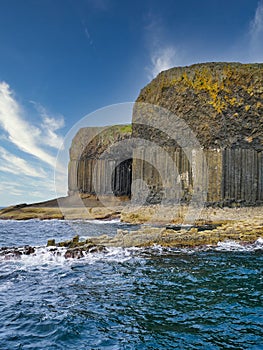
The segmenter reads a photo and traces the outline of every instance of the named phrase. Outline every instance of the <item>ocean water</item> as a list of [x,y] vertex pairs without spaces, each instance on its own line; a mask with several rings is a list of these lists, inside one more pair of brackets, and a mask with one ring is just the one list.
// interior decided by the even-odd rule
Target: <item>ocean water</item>
[[263,349],[263,240],[259,239],[255,244],[245,247],[230,242],[222,243],[212,249],[193,250],[163,249],[157,246],[150,249],[129,249],[113,248],[103,253],[90,254],[79,260],[64,259],[62,248],[60,256],[55,256],[44,246],[48,238],[54,238],[58,241],[70,238],[77,232],[82,238],[105,233],[113,236],[117,228],[126,226],[118,222],[83,222],[43,221],[32,220],[19,222],[11,221],[0,221],[0,246],[19,246],[29,244],[38,247],[34,256],[22,256],[22,260],[7,260],[2,257],[0,261],[0,349],[6,350],[21,349]]

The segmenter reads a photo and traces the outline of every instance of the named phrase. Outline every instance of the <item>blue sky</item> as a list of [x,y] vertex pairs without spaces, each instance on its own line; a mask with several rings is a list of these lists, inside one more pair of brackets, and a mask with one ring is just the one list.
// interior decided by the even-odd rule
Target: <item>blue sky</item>
[[[157,1],[81,0],[0,0],[0,206],[25,202],[35,202],[55,197],[53,181],[56,155],[67,132],[84,116],[104,106],[135,100],[140,90],[144,86],[160,71],[175,66],[210,61],[263,62],[263,1],[253,0],[190,0],[186,1],[168,0]],[[123,122],[129,122],[130,116],[123,116]],[[66,194],[66,188],[62,189],[61,194]]]

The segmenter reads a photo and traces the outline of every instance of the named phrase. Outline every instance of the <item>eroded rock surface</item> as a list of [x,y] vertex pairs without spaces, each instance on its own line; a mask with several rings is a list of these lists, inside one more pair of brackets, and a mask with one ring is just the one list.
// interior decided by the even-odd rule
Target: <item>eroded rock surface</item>
[[[227,223],[214,225],[204,225],[189,227],[181,227],[181,229],[177,226],[176,230],[172,227],[165,227],[143,226],[136,231],[123,230],[119,229],[114,237],[110,237],[107,235],[103,235],[89,238],[84,241],[79,241],[79,236],[72,237],[74,239],[56,243],[54,239],[50,239],[47,244],[47,249],[54,255],[62,255],[61,248],[64,249],[63,254],[66,259],[70,258],[77,259],[83,258],[87,254],[106,252],[108,248],[115,247],[128,248],[132,247],[145,248],[157,245],[162,247],[177,248],[215,247],[219,242],[232,241],[245,245],[250,244],[254,244],[258,239],[263,238],[263,218],[254,218],[253,220],[233,221]],[[24,247],[17,247],[11,248],[5,247],[0,249],[0,257],[3,259],[19,259],[24,255],[31,255],[36,253],[35,247],[26,246]]]
[[[187,67],[176,67],[162,72],[145,87],[141,91],[136,102],[151,104],[162,107],[171,112],[168,123],[164,124],[162,130],[169,132],[172,128],[176,134],[177,122],[175,116],[185,121],[194,133],[201,145],[205,148],[225,148],[229,147],[252,148],[259,150],[263,150],[263,89],[262,85],[263,79],[263,64],[247,64],[218,62],[197,64]],[[150,118],[157,118],[157,114],[150,113],[150,107],[137,105],[133,115],[133,136],[146,138],[157,143],[162,142],[162,146],[177,146],[172,139],[161,137],[158,130],[150,129],[146,130],[144,124]],[[152,120],[152,124],[160,125],[159,121]],[[182,139],[181,143],[192,141]]]

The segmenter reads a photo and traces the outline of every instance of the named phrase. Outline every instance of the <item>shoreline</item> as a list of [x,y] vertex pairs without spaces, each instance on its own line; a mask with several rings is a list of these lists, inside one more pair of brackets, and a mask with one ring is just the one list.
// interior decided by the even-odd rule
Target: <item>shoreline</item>
[[[81,257],[86,252],[92,252],[109,247],[150,247],[156,245],[164,247],[173,247],[184,248],[216,245],[220,242],[231,241],[244,244],[252,244],[263,237],[263,206],[235,208],[217,208],[209,207],[198,209],[185,206],[166,206],[156,205],[140,207],[132,206],[118,202],[110,202],[110,207],[103,207],[96,201],[97,206],[74,207],[66,200],[67,206],[62,207],[56,206],[48,206],[52,201],[29,205],[20,205],[0,210],[0,220],[23,220],[36,219],[45,220],[49,219],[70,220],[109,220],[119,218],[121,222],[138,225],[137,231],[119,229],[114,237],[109,237],[104,235],[88,239],[84,242],[80,242],[76,237],[69,241],[57,243],[52,239],[47,246],[62,247],[67,247],[69,257]],[[94,202],[95,198],[90,198],[85,204]]]
[[[55,256],[62,256],[66,259],[79,259],[83,258],[88,254],[101,253],[105,253],[111,248],[152,248],[156,247],[176,249],[198,249],[204,250],[216,248],[223,244],[235,244],[239,249],[243,247],[250,247],[254,249],[263,250],[263,230],[262,219],[258,218],[253,221],[245,220],[230,224],[222,224],[212,228],[203,226],[197,227],[182,227],[176,226],[176,230],[170,227],[159,227],[147,225],[143,225],[137,230],[128,230],[118,229],[116,234],[112,237],[104,234],[99,236],[90,237],[85,240],[80,241],[78,235],[69,240],[58,242],[53,239],[48,240],[46,246],[41,247],[46,248],[49,253]],[[19,259],[23,256],[28,255],[36,255],[39,247],[29,246],[10,247],[0,247],[0,256],[6,260]]]
[[134,224],[141,224],[180,225],[184,224],[188,225],[221,224],[245,220],[262,219],[263,223],[263,205],[242,207],[216,207],[210,206],[201,208],[179,204],[177,205],[165,205],[161,204],[151,205],[142,205],[144,206],[132,205],[128,200],[116,200],[108,199],[102,203],[93,196],[87,196],[83,198],[75,197],[64,197],[44,202],[29,204],[20,204],[0,209],[0,220],[28,220],[33,219],[46,220],[50,219],[67,220],[107,220],[119,218],[123,222]]

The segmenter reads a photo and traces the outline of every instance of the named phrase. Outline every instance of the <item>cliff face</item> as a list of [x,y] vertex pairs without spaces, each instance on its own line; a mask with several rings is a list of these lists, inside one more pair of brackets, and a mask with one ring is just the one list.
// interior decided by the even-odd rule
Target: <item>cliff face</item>
[[[216,63],[207,63],[205,64],[198,64],[188,67],[173,68],[161,73],[140,92],[137,102],[145,102],[165,108],[186,122],[196,136],[201,145],[205,148],[225,148],[229,147],[236,148],[251,148],[259,150],[263,150],[263,64]],[[152,116],[148,113],[143,114],[142,107],[137,106],[133,116],[133,123],[143,123]],[[134,124],[133,135],[137,137],[145,136],[145,131]],[[153,130],[148,130],[148,138],[158,142],[159,135]],[[164,120],[164,127],[171,128],[173,116],[171,115],[168,120]]]
[[[239,202],[253,204],[263,202],[263,184],[262,180],[263,164],[263,64],[215,63],[206,63],[185,67],[179,67],[170,69],[161,73],[146,86],[142,89],[134,107],[133,120],[133,137],[147,139],[164,150],[163,154],[159,153],[153,157],[154,167],[159,171],[159,176],[153,173],[148,165],[152,146],[136,152],[143,155],[143,161],[133,163],[133,179],[139,176],[147,184],[150,194],[147,199],[148,202],[157,202],[166,198],[190,201],[196,195],[207,193],[205,201],[212,202],[235,203]],[[201,150],[202,155],[197,159],[195,149]],[[137,188],[136,193],[142,193],[142,188]]]
[[132,129],[131,125],[113,125],[115,126],[103,127],[93,127],[81,128],[73,139],[70,150],[70,160],[76,160],[88,158],[93,159],[97,159],[101,157],[101,156],[110,158],[114,152],[119,153],[122,151],[120,146],[118,149],[118,142],[131,138]]
[[120,125],[103,128],[85,128],[80,130],[74,138],[70,152],[69,175],[69,195],[77,192],[100,195],[130,196],[132,180],[133,182],[133,200],[142,203],[189,203],[193,202],[256,204],[263,203],[263,64],[215,63],[207,63],[184,67],[173,68],[161,73],[141,91],[133,110],[132,125]]
[[132,151],[131,147],[124,146],[131,137],[131,125],[115,125],[115,126],[95,128],[84,128],[80,129],[74,138],[70,150],[70,158],[68,174],[69,194],[73,194],[78,192],[97,194],[130,195],[131,183],[131,165]]

